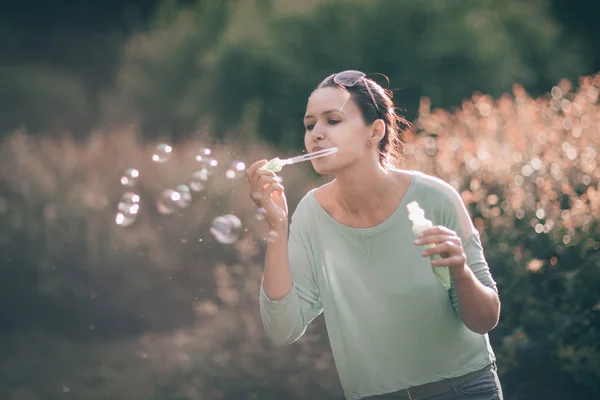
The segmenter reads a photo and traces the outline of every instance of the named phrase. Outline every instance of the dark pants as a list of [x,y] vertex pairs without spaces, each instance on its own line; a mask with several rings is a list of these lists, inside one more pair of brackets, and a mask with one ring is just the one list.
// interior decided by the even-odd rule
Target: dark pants
[[[452,378],[450,381],[452,388],[450,391],[431,397],[412,397],[412,400],[503,400],[502,390],[495,365],[491,369],[484,374],[472,380],[456,385]],[[374,400],[405,400],[410,399],[405,390],[397,392],[364,398],[363,400],[371,399]]]

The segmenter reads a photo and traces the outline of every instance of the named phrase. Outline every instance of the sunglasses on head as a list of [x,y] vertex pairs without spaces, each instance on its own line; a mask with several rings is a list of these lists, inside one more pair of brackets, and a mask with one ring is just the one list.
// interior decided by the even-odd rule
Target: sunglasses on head
[[366,79],[366,74],[360,71],[354,70],[347,70],[331,75],[324,80],[322,84],[332,79],[338,85],[346,87],[352,87],[356,85],[360,82],[362,82],[366,88],[372,101],[372,102],[376,109],[377,114],[381,117],[381,114],[374,96],[372,92]]

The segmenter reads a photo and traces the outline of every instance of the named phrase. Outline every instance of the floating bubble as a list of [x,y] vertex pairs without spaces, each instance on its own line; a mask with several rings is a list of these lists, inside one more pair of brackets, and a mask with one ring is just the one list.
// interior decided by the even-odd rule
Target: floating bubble
[[279,235],[278,233],[274,231],[270,231],[267,236],[267,241],[270,243],[275,243],[279,237]]
[[137,217],[137,215],[131,215],[133,214],[126,215],[125,213],[119,212],[118,212],[115,217],[115,223],[119,226],[126,227],[130,226],[136,221]]
[[203,190],[206,186],[209,176],[206,170],[202,169],[193,173],[189,182],[189,187],[192,191],[199,192]]
[[212,168],[216,167],[218,163],[216,159],[212,157],[211,156],[212,152],[210,149],[206,148],[202,148],[195,157],[195,160],[204,168]]
[[196,155],[195,159],[199,165],[199,169],[195,173],[195,180],[198,184],[193,186],[201,188],[199,189],[192,188],[192,190],[197,191],[203,190],[205,183],[211,175],[213,175],[218,165],[218,161],[210,156],[210,149],[202,149],[200,154]]
[[226,171],[226,177],[229,179],[237,179],[243,176],[245,171],[246,167],[245,163],[241,161],[234,161],[231,168]]
[[176,186],[175,190],[179,195],[179,199],[174,201],[176,202],[175,203],[178,207],[183,208],[187,208],[191,203],[192,199],[192,195],[191,195],[189,186],[184,184],[183,184]]
[[172,148],[170,145],[164,144],[159,144],[155,150],[154,154],[152,156],[152,160],[153,162],[161,164],[167,162],[170,158],[172,154]]
[[156,205],[158,212],[164,215],[170,215],[176,212],[179,207],[177,203],[181,201],[181,194],[175,190],[171,189],[167,189],[162,192],[156,201]]
[[207,148],[201,148],[198,153],[195,157],[196,161],[200,161],[201,159],[209,157],[212,153],[211,149]]
[[255,215],[256,219],[260,221],[265,220],[267,211],[263,208],[262,207],[257,209],[257,213]]
[[426,154],[430,156],[434,156],[436,155],[438,151],[438,147],[437,142],[434,137],[428,137],[426,140],[425,146],[425,150]]
[[242,231],[242,225],[240,219],[236,216],[232,214],[228,214],[214,218],[210,231],[217,241],[223,244],[231,244],[237,241]]
[[115,217],[115,221],[117,225],[125,227],[132,225],[136,221],[139,210],[139,206],[140,196],[132,192],[127,192],[122,195],[117,207],[118,211]]
[[122,185],[127,187],[131,187],[135,185],[136,181],[139,176],[139,172],[137,169],[133,168],[130,168],[126,169],[120,180]]
[[[140,197],[138,194],[131,192],[125,192],[122,196],[119,202],[118,207],[119,211],[126,213],[136,214],[139,207]],[[137,210],[133,213],[132,210]]]

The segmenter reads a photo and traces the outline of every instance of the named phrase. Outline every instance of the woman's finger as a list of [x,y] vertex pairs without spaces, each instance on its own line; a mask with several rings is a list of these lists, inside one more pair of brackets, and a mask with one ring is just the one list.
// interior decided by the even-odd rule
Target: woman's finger
[[451,241],[457,244],[461,244],[461,240],[457,235],[439,234],[431,234],[416,238],[418,239],[414,240],[414,244],[419,246],[422,245],[442,243],[447,241]]
[[281,179],[275,176],[267,175],[261,175],[251,183],[251,192],[261,192],[268,188],[272,183],[280,183]]
[[429,257],[435,254],[449,254],[453,255],[462,253],[462,247],[458,246],[455,242],[448,240],[443,242],[425,250],[422,252],[423,257]]
[[276,177],[263,176],[252,188],[249,195],[254,202],[260,207],[265,207],[265,203],[269,201],[271,195],[274,191],[278,191],[283,192],[285,188],[280,184],[281,180]]
[[445,234],[451,236],[457,236],[456,232],[442,225],[437,225],[422,232],[417,236],[422,237],[434,234]]
[[271,194],[275,194],[275,192],[279,192],[280,194],[284,192],[284,186],[277,182],[271,184],[267,187],[263,193],[264,193],[265,198],[270,198]]
[[260,168],[269,162],[265,159],[262,160],[259,160],[250,165],[246,170],[246,177],[249,183],[253,180],[254,174]]
[[449,257],[440,259],[432,260],[431,263],[434,266],[461,266],[465,265],[466,261],[466,257],[463,255],[456,255]]

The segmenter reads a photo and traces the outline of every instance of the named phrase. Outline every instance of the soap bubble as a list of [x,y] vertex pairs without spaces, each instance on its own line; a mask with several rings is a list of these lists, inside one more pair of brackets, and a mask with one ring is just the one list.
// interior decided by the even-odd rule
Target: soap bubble
[[139,210],[139,206],[140,196],[132,192],[124,193],[119,202],[117,207],[118,211],[115,217],[115,223],[120,226],[126,227],[132,225],[136,221]]
[[436,155],[438,151],[438,147],[437,142],[434,137],[429,137],[426,139],[425,150],[426,154],[430,156],[434,156]]
[[237,241],[242,231],[242,225],[240,219],[236,216],[232,214],[228,214],[214,218],[210,231],[217,241],[223,244],[231,244]]
[[127,227],[131,225],[135,222],[137,218],[137,214],[127,214],[120,212],[118,212],[115,217],[115,222],[118,226]]
[[181,201],[181,194],[175,190],[171,189],[168,189],[163,191],[160,195],[157,200],[156,205],[158,212],[164,215],[171,215],[180,207],[176,204]]
[[[131,192],[125,192],[122,196],[119,202],[118,207],[119,211],[127,213],[137,213],[137,209],[139,209],[140,196],[138,194]],[[136,212],[132,212],[132,208],[136,210]]]
[[185,184],[181,184],[176,187],[175,190],[179,195],[179,199],[175,200],[175,204],[179,207],[182,208],[186,208],[190,205],[192,200],[192,196],[190,192],[190,188],[186,185]]
[[266,240],[270,243],[275,243],[279,237],[279,235],[278,233],[274,231],[270,231],[268,234],[268,235]]
[[136,184],[136,180],[139,176],[139,172],[137,169],[133,168],[130,168],[126,169],[120,180],[122,185],[128,187],[134,186]]
[[139,210],[139,206],[140,196],[132,192],[124,193],[119,202],[117,207],[118,211],[115,217],[115,223],[120,226],[126,227],[132,225],[136,221],[138,214]]
[[202,169],[193,173],[189,182],[189,188],[196,192],[202,191],[205,187],[208,180],[209,175],[208,170]]
[[197,160],[195,161],[200,161],[201,159],[206,158],[210,156],[212,152],[211,149],[207,148],[201,148],[195,158]]
[[241,177],[245,174],[244,173],[246,166],[244,162],[240,161],[234,161],[231,168],[226,171],[226,177],[229,179],[236,179]]
[[161,164],[167,162],[170,158],[172,154],[172,148],[170,145],[164,144],[159,144],[155,150],[154,154],[152,156],[152,160],[153,162]]
[[200,163],[200,167],[212,171],[216,167],[218,163],[215,158],[211,157],[212,151],[207,148],[202,148],[199,152],[195,157],[196,162]]
[[207,149],[203,149],[200,154],[196,155],[195,159],[198,163],[199,167],[198,173],[205,176],[208,179],[209,176],[213,175],[218,165],[218,161],[215,159],[209,156],[210,152],[211,151]]
[[256,219],[260,221],[265,220],[267,211],[265,210],[267,209],[260,207],[262,208],[258,208],[257,211],[256,216],[255,214]]

